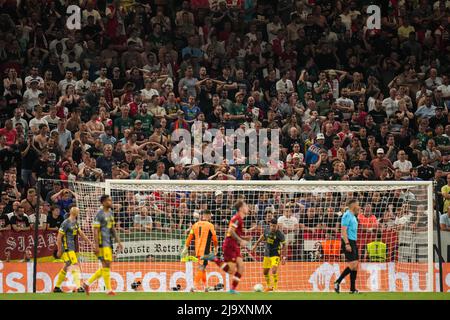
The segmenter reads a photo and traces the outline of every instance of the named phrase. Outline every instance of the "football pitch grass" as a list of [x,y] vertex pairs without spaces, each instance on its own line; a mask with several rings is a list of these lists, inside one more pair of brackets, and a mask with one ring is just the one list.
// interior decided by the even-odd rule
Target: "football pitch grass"
[[338,294],[330,292],[323,293],[319,292],[272,292],[268,293],[254,292],[244,292],[234,295],[224,292],[210,292],[206,293],[200,292],[193,293],[179,292],[168,292],[164,293],[160,292],[126,292],[119,293],[115,296],[108,296],[104,293],[91,293],[90,297],[82,293],[41,293],[37,294],[27,293],[0,294],[0,300],[238,300],[338,300],[450,300],[450,294],[446,293],[420,292],[410,292],[406,293],[394,292],[381,292],[361,293],[356,295],[352,295],[346,292]]

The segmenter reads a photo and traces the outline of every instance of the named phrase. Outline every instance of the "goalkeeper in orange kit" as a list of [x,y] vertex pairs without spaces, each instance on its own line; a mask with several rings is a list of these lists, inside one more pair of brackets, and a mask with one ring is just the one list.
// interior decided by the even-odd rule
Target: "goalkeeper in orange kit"
[[198,290],[202,287],[202,283],[206,292],[207,290],[207,285],[206,268],[208,261],[199,258],[211,252],[211,246],[213,246],[214,254],[217,255],[218,242],[214,226],[210,221],[211,219],[211,212],[205,209],[202,213],[201,219],[193,225],[186,240],[184,248],[182,252],[182,257],[187,256],[190,244],[193,239],[195,244],[195,255],[198,260],[198,268],[194,278],[194,287],[193,291]]

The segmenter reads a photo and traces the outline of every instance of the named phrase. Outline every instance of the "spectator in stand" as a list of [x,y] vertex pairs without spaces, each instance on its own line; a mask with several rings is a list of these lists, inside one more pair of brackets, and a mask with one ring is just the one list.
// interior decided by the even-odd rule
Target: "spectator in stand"
[[50,210],[50,211],[47,216],[46,221],[46,230],[57,231],[61,225],[64,220],[64,218],[60,213],[60,209],[57,205],[53,205]]
[[370,166],[373,168],[374,172],[376,178],[379,178],[381,174],[381,170],[386,168],[389,169],[393,170],[394,169],[390,160],[386,158],[385,159],[385,154],[383,149],[378,147],[376,155],[376,158],[371,161]]
[[[22,202],[25,212],[31,214],[36,211],[36,196],[28,194],[38,178],[55,178],[100,181],[110,178],[123,179],[298,179],[312,180],[349,179],[359,180],[440,179],[438,169],[449,172],[448,160],[450,128],[448,124],[450,47],[445,7],[442,1],[429,5],[423,0],[418,6],[392,1],[392,10],[381,10],[382,32],[367,30],[355,32],[368,19],[362,2],[337,2],[334,10],[324,1],[289,4],[257,0],[213,3],[199,9],[188,1],[169,4],[159,1],[157,7],[131,5],[132,1],[124,1],[119,11],[115,3],[105,7],[102,1],[81,1],[81,32],[60,29],[65,23],[67,4],[19,6],[19,14],[9,8],[11,0],[0,4],[5,24],[0,37],[5,49],[0,52],[0,69],[5,71],[0,92],[0,174],[14,168],[20,173],[16,182],[20,187],[14,193]],[[260,154],[239,153],[226,147],[230,139],[223,134],[214,137],[214,148],[223,148],[235,157],[214,171],[190,161],[187,153],[182,156],[183,162],[177,163],[171,153],[177,143],[172,132],[177,128],[192,128],[201,136],[210,137],[207,128],[256,130],[269,129],[279,130],[282,147],[275,174],[268,175]],[[173,226],[162,215],[153,221],[157,230],[170,230]],[[46,183],[41,196],[49,201],[59,191]],[[392,225],[396,218],[395,211],[385,219]],[[274,146],[270,133],[265,144]],[[440,208],[449,200],[443,195]],[[175,11],[173,19],[163,13]],[[241,164],[254,158],[256,164]],[[431,7],[440,8],[432,15]]]
[[12,230],[17,231],[15,232],[27,231],[31,229],[30,227],[30,223],[28,217],[25,213],[24,207],[22,205],[18,205],[10,218],[10,222]]
[[393,168],[395,169],[399,169],[402,176],[402,177],[409,178],[410,174],[410,170],[412,167],[412,162],[406,159],[406,154],[404,150],[400,150],[397,154],[397,160],[393,164]]
[[440,230],[443,231],[450,231],[450,207],[447,207],[447,209],[444,213],[440,215],[440,222],[439,220],[440,226]]

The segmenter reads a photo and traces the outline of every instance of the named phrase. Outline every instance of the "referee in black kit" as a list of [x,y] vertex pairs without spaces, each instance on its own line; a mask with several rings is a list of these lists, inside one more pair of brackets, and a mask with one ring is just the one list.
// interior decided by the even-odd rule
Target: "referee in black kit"
[[340,293],[340,282],[350,273],[351,284],[350,287],[350,293],[354,294],[358,292],[355,287],[355,283],[356,281],[359,256],[358,250],[356,242],[357,240],[358,222],[356,216],[360,209],[359,202],[355,199],[348,200],[348,207],[343,216],[341,222],[341,249],[345,257],[347,264],[346,268],[335,282],[334,285],[334,289],[336,293]]

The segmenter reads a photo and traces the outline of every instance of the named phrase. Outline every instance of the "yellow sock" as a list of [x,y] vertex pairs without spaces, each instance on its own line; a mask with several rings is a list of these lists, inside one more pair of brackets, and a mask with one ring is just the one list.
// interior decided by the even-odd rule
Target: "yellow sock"
[[103,278],[105,283],[105,285],[107,292],[111,291],[111,283],[110,272],[110,268],[103,268],[102,271]]
[[270,287],[271,285],[271,280],[270,273],[265,275],[264,276],[266,281],[267,287]]
[[274,289],[277,289],[278,281],[278,274],[273,274]]
[[90,285],[102,276],[102,268],[100,268],[88,279],[87,284]]
[[63,281],[65,280],[66,276],[66,271],[63,269],[62,268],[58,274],[57,282],[56,283],[56,287],[60,287]]
[[81,284],[80,279],[80,271],[77,269],[73,269],[72,272],[73,280],[77,288],[80,288]]

